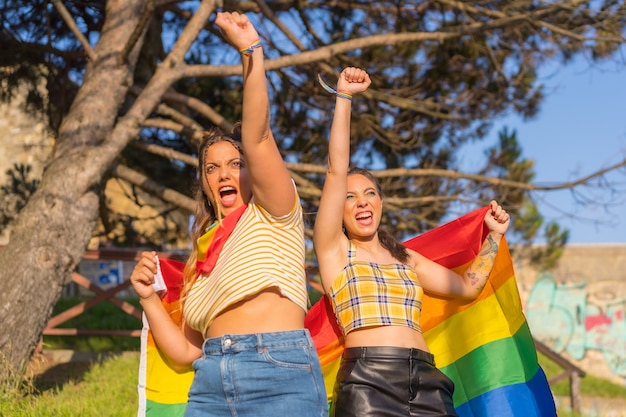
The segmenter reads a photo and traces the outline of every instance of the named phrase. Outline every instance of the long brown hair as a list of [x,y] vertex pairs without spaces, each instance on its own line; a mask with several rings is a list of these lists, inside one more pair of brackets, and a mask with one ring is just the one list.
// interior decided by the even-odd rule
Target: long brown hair
[[[385,229],[379,224],[377,231],[378,237],[382,247],[388,250],[392,255],[395,258],[403,264],[407,262],[409,258],[409,254],[406,247],[399,242]],[[348,176],[353,175],[362,175],[375,185],[376,190],[383,200],[383,194],[380,182],[373,176],[371,172],[365,169],[357,167],[353,167],[348,170]]]
[[183,273],[184,285],[180,300],[184,299],[196,277],[196,264],[198,256],[198,240],[215,221],[221,220],[222,214],[218,205],[212,205],[211,200],[212,196],[206,195],[203,185],[206,181],[205,163],[207,150],[213,145],[220,142],[229,142],[239,153],[243,158],[243,149],[241,143],[241,126],[238,122],[234,127],[232,133],[226,133],[216,127],[210,129],[203,133],[202,141],[198,149],[198,164],[194,196],[196,203],[194,218],[190,232],[192,244],[192,249],[188,258]]

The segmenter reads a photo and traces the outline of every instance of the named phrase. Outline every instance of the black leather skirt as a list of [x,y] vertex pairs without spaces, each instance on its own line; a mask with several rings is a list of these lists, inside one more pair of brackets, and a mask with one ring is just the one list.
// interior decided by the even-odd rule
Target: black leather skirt
[[331,409],[331,417],[365,417],[436,416],[457,417],[452,400],[454,384],[448,377],[435,367],[434,356],[430,353],[417,349],[390,347],[360,347],[345,349],[335,388],[335,400]]

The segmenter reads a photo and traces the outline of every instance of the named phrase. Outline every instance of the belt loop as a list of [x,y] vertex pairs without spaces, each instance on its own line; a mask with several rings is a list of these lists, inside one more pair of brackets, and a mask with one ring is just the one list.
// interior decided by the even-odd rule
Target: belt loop
[[365,359],[366,357],[367,351],[367,347],[361,347],[361,359]]
[[208,354],[209,350],[209,339],[207,338],[203,340],[202,347],[202,353],[204,359]]
[[261,332],[256,334],[257,342],[257,352],[262,352],[263,350],[263,340]]

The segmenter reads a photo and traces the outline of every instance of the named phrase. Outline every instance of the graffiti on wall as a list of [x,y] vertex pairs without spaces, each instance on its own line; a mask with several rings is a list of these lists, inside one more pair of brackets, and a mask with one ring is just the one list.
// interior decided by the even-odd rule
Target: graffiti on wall
[[614,299],[599,303],[590,299],[586,281],[572,284],[558,284],[550,272],[543,272],[539,276],[530,292],[526,307],[526,316],[534,337],[558,353],[566,352],[575,360],[583,359],[588,350],[599,350],[612,371],[621,376],[626,376],[626,299]]

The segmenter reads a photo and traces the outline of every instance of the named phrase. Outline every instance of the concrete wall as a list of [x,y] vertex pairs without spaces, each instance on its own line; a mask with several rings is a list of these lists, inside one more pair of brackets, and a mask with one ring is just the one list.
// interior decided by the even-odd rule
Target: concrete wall
[[626,385],[626,244],[568,245],[557,267],[547,272],[541,272],[529,267],[523,260],[516,264],[516,275],[529,325],[534,336],[590,374],[610,379],[619,384]]

